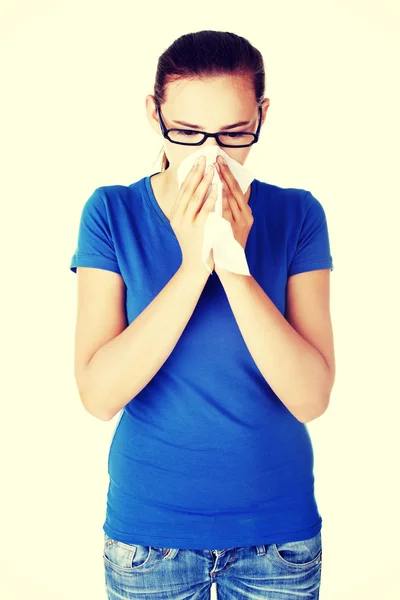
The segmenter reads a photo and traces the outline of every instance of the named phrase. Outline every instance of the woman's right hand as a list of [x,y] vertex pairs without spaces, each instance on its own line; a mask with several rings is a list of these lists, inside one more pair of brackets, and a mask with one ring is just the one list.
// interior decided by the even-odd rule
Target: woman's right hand
[[[213,208],[217,198],[217,189],[214,183],[206,201],[203,200],[214,176],[214,165],[209,165],[209,172],[204,174],[205,158],[203,155],[198,165],[194,164],[180,187],[178,195],[170,216],[170,224],[179,242],[182,254],[182,265],[193,271],[208,271],[202,259],[202,248],[204,237],[204,227],[206,219]],[[211,251],[207,263],[211,271],[214,267],[213,252]]]

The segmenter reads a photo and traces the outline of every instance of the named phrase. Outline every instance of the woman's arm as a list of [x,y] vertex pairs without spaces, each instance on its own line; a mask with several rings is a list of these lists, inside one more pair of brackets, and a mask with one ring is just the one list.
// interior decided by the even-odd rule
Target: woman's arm
[[81,399],[87,411],[101,420],[109,420],[116,414],[145,387],[158,371],[167,359],[176,345],[192,314],[210,274],[207,270],[195,272],[181,266],[163,289],[132,323],[118,335],[100,347],[84,367],[80,369],[78,386]]
[[329,307],[329,269],[316,270],[289,278],[288,289],[288,320],[284,317],[259,284],[253,277],[241,275],[217,268],[216,271],[220,278],[238,326],[249,351],[262,375],[289,411],[301,422],[306,423],[322,415],[328,407],[335,376],[333,336]]

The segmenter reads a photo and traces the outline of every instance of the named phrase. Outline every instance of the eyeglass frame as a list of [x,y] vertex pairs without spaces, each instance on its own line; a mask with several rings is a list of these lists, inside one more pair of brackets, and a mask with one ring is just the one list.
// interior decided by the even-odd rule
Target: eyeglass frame
[[[167,128],[162,117],[159,105],[157,108],[162,135],[172,143],[189,146],[200,146],[205,142],[207,138],[211,137],[215,138],[219,146],[225,147],[236,148],[249,147],[259,141],[259,135],[261,127],[262,115],[262,110],[260,106],[258,107],[259,111],[259,123],[256,132],[241,131],[239,132],[224,132],[210,133],[208,132],[190,129],[175,128]],[[203,141],[194,143],[177,142],[169,138],[168,134],[170,130],[175,130],[189,132],[200,133],[205,136]],[[250,134],[254,136],[253,140],[250,144],[240,145],[230,145],[219,142],[218,135],[225,135],[231,133]]]

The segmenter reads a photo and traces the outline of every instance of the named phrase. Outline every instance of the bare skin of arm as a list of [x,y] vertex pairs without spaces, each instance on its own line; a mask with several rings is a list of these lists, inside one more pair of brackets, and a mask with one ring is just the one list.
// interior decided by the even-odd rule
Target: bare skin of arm
[[171,354],[192,315],[209,275],[206,269],[195,271],[181,266],[163,289],[132,323],[127,327],[124,307],[125,297],[125,285],[120,274],[94,268],[78,267],[78,308],[75,341],[75,377],[83,405],[90,414],[102,420],[110,420],[147,385]]

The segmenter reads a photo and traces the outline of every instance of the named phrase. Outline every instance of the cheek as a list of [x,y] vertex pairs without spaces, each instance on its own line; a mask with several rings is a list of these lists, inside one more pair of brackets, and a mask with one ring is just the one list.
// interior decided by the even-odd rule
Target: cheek
[[165,149],[169,162],[172,167],[178,167],[183,160],[188,156],[199,149],[191,150],[189,147],[171,143],[167,140],[165,140]]

